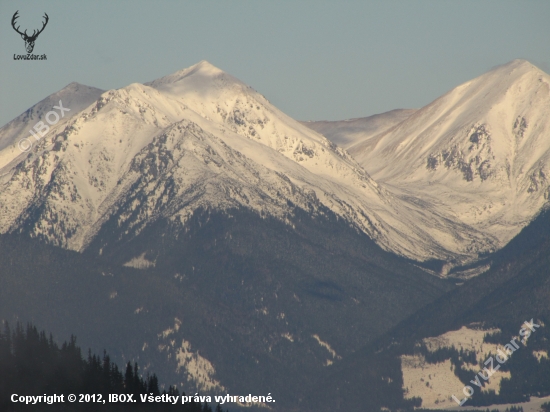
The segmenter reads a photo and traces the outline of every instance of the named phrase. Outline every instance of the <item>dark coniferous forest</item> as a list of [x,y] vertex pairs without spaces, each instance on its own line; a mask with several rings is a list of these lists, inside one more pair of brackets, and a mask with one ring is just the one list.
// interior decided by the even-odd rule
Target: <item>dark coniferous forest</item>
[[[180,400],[174,405],[167,403],[141,403],[140,394],[156,396],[166,395],[175,396],[185,395],[173,386],[161,390],[157,376],[153,374],[142,375],[137,363],[128,362],[124,369],[120,369],[110,358],[106,352],[99,356],[88,351],[87,356],[83,358],[81,348],[77,345],[75,335],[60,346],[55,342],[52,335],[38,330],[36,326],[27,323],[26,328],[18,322],[12,330],[6,321],[4,331],[0,333],[0,411],[123,411],[170,411],[193,412],[223,412],[219,403],[214,408],[206,402],[190,402],[182,404]],[[64,402],[49,404],[43,402],[32,405],[10,401],[13,394],[26,396],[53,395],[63,395]],[[71,394],[103,395],[100,402],[79,402],[69,403],[67,397]],[[132,395],[136,402],[132,403],[108,403],[108,394],[123,394]],[[508,407],[504,412],[523,412],[523,407]],[[473,412],[498,412],[498,409],[486,410],[481,409]],[[542,410],[550,410],[549,404],[544,404]],[[416,409],[421,412],[425,410]]]
[[[194,412],[223,412],[219,404],[214,408],[206,403],[195,402],[182,404],[179,397],[176,405],[165,403],[141,403],[140,394],[156,396],[164,395],[177,396],[184,395],[175,387],[161,388],[156,374],[141,374],[137,363],[128,362],[122,370],[112,361],[105,351],[101,357],[90,352],[84,358],[81,349],[77,344],[75,335],[60,346],[55,342],[52,335],[38,330],[36,326],[29,324],[25,327],[19,323],[12,329],[7,322],[4,326],[4,332],[0,332],[0,411],[128,411],[171,411]],[[53,395],[64,395],[62,403],[47,404],[43,402],[32,405],[10,401],[14,394],[26,396]],[[108,403],[108,394],[132,394],[136,402],[132,403]],[[79,402],[78,394],[102,395],[100,402]],[[69,394],[77,394],[77,402],[69,403],[67,399]]]

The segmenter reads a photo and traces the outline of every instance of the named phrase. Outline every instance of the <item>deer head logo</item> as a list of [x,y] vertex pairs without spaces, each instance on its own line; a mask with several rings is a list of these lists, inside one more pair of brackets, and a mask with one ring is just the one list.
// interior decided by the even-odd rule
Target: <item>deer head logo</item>
[[47,24],[49,19],[48,15],[45,12],[44,15],[45,21],[43,22],[43,26],[39,31],[34,30],[31,36],[27,35],[27,30],[24,32],[19,31],[19,26],[15,27],[16,21],[18,17],[18,11],[12,16],[12,26],[17,33],[19,33],[25,42],[25,46],[28,54],[33,52],[34,46],[36,40],[39,34],[43,31]]

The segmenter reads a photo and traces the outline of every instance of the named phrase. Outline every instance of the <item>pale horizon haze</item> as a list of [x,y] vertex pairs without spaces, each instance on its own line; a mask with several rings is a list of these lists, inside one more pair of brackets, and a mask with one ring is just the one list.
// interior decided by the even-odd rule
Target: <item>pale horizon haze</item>
[[[144,83],[205,60],[238,78],[258,91],[284,112],[298,120],[337,120],[362,117],[395,109],[422,107],[449,90],[495,67],[517,58],[526,59],[548,73],[550,69],[550,1],[342,1],[167,1],[99,1],[91,2],[3,0],[0,4],[0,127],[39,101],[74,81],[102,89],[120,88],[135,82]],[[41,27],[44,12],[49,15],[48,25],[37,39],[33,54],[47,54],[47,61],[15,61],[13,55],[26,54],[24,42],[11,26],[12,15],[19,10],[18,25],[30,32]]]

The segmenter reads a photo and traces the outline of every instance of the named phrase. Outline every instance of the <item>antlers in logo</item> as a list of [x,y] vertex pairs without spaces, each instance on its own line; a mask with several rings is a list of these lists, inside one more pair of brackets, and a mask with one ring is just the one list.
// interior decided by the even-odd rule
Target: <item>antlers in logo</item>
[[12,16],[12,26],[17,33],[19,33],[24,40],[27,53],[32,53],[34,46],[34,44],[39,34],[43,31],[47,24],[49,19],[48,15],[45,12],[44,15],[45,21],[43,22],[43,26],[39,31],[34,30],[32,35],[30,36],[27,35],[27,30],[24,32],[19,31],[19,26],[15,27],[16,21],[18,17],[18,11]]

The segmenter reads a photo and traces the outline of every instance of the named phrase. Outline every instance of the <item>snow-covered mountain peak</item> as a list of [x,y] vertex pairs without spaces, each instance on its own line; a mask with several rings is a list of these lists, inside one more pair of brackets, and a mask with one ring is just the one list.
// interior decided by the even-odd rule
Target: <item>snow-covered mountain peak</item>
[[434,205],[440,204],[451,213],[450,217],[497,236],[501,245],[505,244],[538,213],[550,196],[550,76],[525,60],[513,60],[457,87],[415,113],[403,122],[380,134],[364,140],[350,147],[349,151],[377,181],[387,183],[396,192],[428,199]]
[[[550,76],[524,60],[514,60],[513,62],[500,66],[481,76],[457,87],[418,111],[408,119],[385,132],[355,144],[348,149],[360,163],[364,163],[366,155],[370,160],[367,170],[373,175],[385,170],[384,179],[400,171],[381,158],[377,161],[373,156],[374,152],[388,154],[425,164],[436,162],[427,158],[435,149],[437,152],[463,150],[470,152],[487,142],[477,141],[491,135],[487,147],[503,161],[517,142],[516,133],[525,134],[526,113],[530,112],[531,124],[539,124],[538,120],[544,123],[544,116],[548,109]],[[402,168],[411,166],[403,163]]]
[[[22,153],[17,143],[23,139],[28,139],[34,144],[36,143],[29,131],[40,121],[45,121],[45,117],[48,112],[53,111],[57,112],[60,117],[56,125],[60,126],[67,123],[72,117],[97,100],[104,91],[100,89],[80,84],[76,82],[72,82],[60,90],[48,96],[5,125],[0,130],[0,169],[8,164],[22,154]],[[59,106],[60,100],[63,107],[70,110],[60,113],[60,109],[55,109],[54,106]]]
[[[26,154],[19,153],[0,167],[0,232],[26,231],[51,243],[77,250],[84,249],[107,221],[116,220],[120,238],[136,237],[144,227],[162,218],[184,224],[187,217],[199,208],[227,209],[241,207],[284,220],[292,213],[291,204],[314,214],[328,209],[357,229],[366,233],[385,249],[418,260],[436,259],[462,261],[474,259],[479,251],[493,250],[498,242],[491,233],[484,233],[449,216],[447,210],[430,210],[427,200],[392,193],[393,187],[379,184],[345,151],[317,133],[284,114],[252,88],[206,62],[201,63],[146,84],[133,83],[123,88],[98,94],[94,102],[82,98],[81,111],[72,112],[70,120],[57,124]],[[418,121],[416,112],[393,129],[400,130],[403,124]],[[7,158],[14,153],[0,149],[0,159]],[[83,90],[77,85],[70,85],[76,95]],[[396,169],[404,165],[398,162],[390,162]],[[425,160],[420,167],[426,173]]]
[[214,98],[219,97],[219,91],[223,89],[244,90],[248,89],[249,87],[234,77],[226,73],[222,70],[204,60],[194,65],[144,84],[162,91],[165,93],[180,97],[191,94],[195,94],[200,96]]
[[198,63],[187,68],[183,69],[162,77],[146,84],[154,87],[158,87],[161,85],[173,84],[187,77],[192,76],[207,78],[212,78],[226,74],[224,71],[216,67],[207,61],[203,60]]
[[91,91],[100,91],[100,89],[82,84],[78,82],[72,82],[66,85],[66,86],[56,93],[55,92],[52,96],[58,95],[58,96],[62,97],[66,94],[73,93],[88,93]]
[[510,74],[515,71],[520,71],[523,73],[530,71],[536,72],[538,74],[544,74],[544,72],[536,66],[530,62],[526,60],[522,59],[515,59],[509,62],[495,67],[488,72],[489,73],[497,74],[495,73],[501,73],[505,75]]
[[238,134],[257,141],[296,161],[303,163],[307,167],[314,167],[320,155],[339,158],[338,163],[344,161],[350,167],[360,170],[361,174],[366,175],[359,165],[344,151],[338,148],[324,137],[299,123],[276,108],[262,95],[239,80],[204,61],[191,67],[145,84],[156,89],[168,98],[177,101],[206,119],[231,130]]

